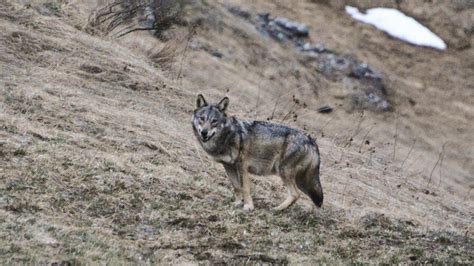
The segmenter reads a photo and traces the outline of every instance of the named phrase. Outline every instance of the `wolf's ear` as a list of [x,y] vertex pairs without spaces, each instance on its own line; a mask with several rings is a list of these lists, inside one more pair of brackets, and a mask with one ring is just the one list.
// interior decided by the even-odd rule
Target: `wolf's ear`
[[225,112],[227,108],[229,103],[229,99],[228,97],[224,97],[218,104],[217,106],[218,108],[221,112]]
[[208,105],[202,94],[199,94],[197,98],[196,104],[198,109],[199,108],[200,108]]

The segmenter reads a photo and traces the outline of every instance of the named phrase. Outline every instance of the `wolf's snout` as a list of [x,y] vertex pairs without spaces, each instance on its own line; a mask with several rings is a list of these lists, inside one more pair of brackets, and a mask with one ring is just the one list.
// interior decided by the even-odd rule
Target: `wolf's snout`
[[214,136],[214,132],[208,133],[210,132],[206,129],[204,129],[200,132],[201,136],[201,140],[204,142],[206,142]]

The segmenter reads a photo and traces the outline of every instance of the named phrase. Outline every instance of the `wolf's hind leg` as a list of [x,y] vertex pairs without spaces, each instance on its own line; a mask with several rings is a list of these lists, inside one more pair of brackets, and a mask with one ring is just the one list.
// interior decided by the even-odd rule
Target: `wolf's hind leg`
[[242,193],[242,181],[235,167],[234,166],[226,165],[224,163],[224,167],[228,176],[231,181],[232,185],[234,189],[234,197],[235,195],[234,205],[237,206],[241,205],[243,200]]
[[294,203],[295,203],[300,196],[300,194],[297,188],[296,187],[295,180],[293,176],[282,174],[282,179],[288,191],[288,195],[286,199],[278,206],[273,209],[276,211],[281,211],[286,209],[292,205]]

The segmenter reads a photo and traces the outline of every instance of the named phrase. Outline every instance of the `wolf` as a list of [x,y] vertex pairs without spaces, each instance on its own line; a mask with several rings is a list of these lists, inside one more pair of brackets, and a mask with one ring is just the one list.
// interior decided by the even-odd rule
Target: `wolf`
[[300,191],[309,196],[316,206],[321,207],[323,200],[323,191],[321,186],[319,174],[320,168],[320,159],[318,147],[311,137],[298,130],[279,124],[268,122],[238,119],[227,115],[227,110],[230,98],[226,97],[216,104],[208,104],[203,95],[199,94],[196,101],[196,107],[192,116],[192,125],[194,133],[203,149],[216,161],[222,164],[233,186],[235,194],[235,203],[239,205],[243,203],[243,209],[247,211],[253,210],[254,206],[250,191],[250,182],[249,174],[260,175],[279,175],[288,191],[288,195],[284,201],[273,209],[280,211],[287,209],[300,197]]

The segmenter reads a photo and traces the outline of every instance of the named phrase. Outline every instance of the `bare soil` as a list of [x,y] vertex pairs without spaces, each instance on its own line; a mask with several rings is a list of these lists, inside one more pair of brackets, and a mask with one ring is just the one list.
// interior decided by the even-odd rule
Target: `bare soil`
[[[149,263],[197,264],[222,263],[290,263],[294,264],[367,262],[388,263],[451,263],[472,264],[474,258],[473,209],[474,165],[474,89],[473,6],[466,1],[397,1],[400,9],[424,23],[449,43],[444,52],[409,45],[391,38],[368,25],[359,24],[344,13],[344,1],[191,1],[184,6],[184,21],[168,30],[166,43],[145,32],[136,32],[117,39],[89,26],[89,16],[107,1],[3,1],[0,5],[0,260],[2,264],[35,263],[102,264]],[[281,122],[306,131],[317,139],[322,158],[321,179],[325,194],[324,208],[316,209],[308,198],[303,198],[285,212],[275,213],[270,209],[284,199],[285,191],[278,177],[253,177],[256,210],[248,213],[232,205],[232,188],[221,165],[212,161],[201,149],[193,136],[190,121],[198,92],[215,102],[226,95],[230,98],[229,112],[240,117]],[[229,11],[231,6],[255,16],[261,11],[307,24],[310,29],[309,41],[364,62],[382,75],[393,112],[362,111],[354,106],[352,85],[342,80],[331,80],[302,63],[302,55],[291,43],[283,44],[261,35],[252,21]],[[379,5],[398,7],[390,1],[346,1],[362,9]],[[335,109],[329,114],[318,113],[319,108],[327,105]],[[192,25],[197,25],[195,35],[188,34]]]

